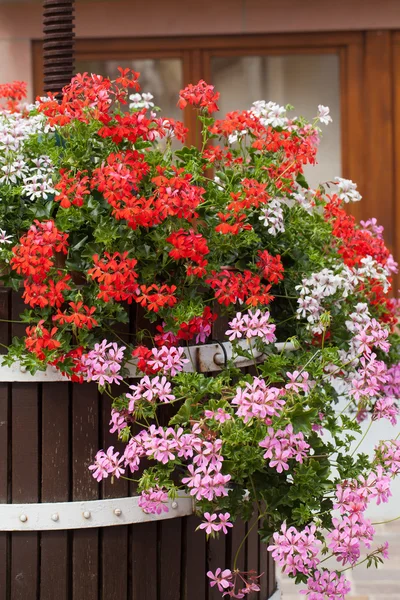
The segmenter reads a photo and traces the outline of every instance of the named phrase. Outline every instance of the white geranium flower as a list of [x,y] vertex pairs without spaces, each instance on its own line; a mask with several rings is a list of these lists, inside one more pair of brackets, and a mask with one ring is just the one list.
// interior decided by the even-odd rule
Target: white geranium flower
[[140,110],[144,108],[149,109],[154,107],[154,102],[152,102],[154,96],[150,93],[143,92],[142,94],[138,93],[133,94],[128,97],[132,101],[129,106],[130,109]]
[[12,236],[8,236],[4,230],[0,229],[0,244],[11,244],[12,242]]
[[320,122],[326,125],[333,121],[330,115],[330,111],[329,107],[322,105],[318,105],[318,118]]
[[264,226],[268,227],[268,231],[271,235],[276,236],[280,232],[285,232],[283,209],[282,211],[281,202],[277,199],[273,199],[268,202],[265,208],[262,209],[262,213],[259,218],[259,220],[263,221]]
[[267,102],[261,100],[253,103],[252,107],[250,109],[250,113],[255,117],[259,119],[261,124],[265,126],[271,125],[273,127],[286,127],[289,121],[286,115],[286,109],[276,103],[271,101],[267,103]]
[[346,203],[359,201],[363,198],[357,190],[357,186],[352,180],[344,179],[339,177],[335,177],[335,182],[339,190],[338,197]]

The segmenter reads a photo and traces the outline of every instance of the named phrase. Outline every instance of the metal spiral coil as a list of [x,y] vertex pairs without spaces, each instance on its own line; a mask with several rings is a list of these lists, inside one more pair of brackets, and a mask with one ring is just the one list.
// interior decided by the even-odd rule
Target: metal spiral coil
[[56,94],[60,93],[63,87],[69,83],[74,73],[74,0],[43,0],[43,24],[44,40],[43,47],[44,69],[44,88],[45,92],[52,92]]

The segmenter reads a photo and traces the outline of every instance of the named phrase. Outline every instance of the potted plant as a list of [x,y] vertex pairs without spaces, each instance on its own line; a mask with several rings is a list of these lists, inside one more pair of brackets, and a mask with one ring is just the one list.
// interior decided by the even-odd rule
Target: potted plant
[[[370,457],[356,452],[363,438],[360,421],[386,419],[395,426],[398,414],[399,338],[396,329],[399,303],[390,296],[392,277],[398,268],[382,238],[382,228],[372,219],[357,225],[345,205],[361,199],[354,183],[341,177],[310,190],[304,175],[304,165],[315,163],[321,124],[330,123],[329,109],[321,105],[313,122],[287,116],[289,108],[258,100],[251,108],[216,118],[219,94],[203,80],[180,91],[178,103],[182,109],[196,111],[202,138],[197,146],[173,150],[172,139],[184,142],[187,131],[182,123],[160,116],[150,94],[139,94],[138,73],[122,68],[115,82],[97,75],[78,74],[60,97],[40,98],[34,106],[17,113],[13,104],[1,115],[1,254],[4,283],[24,290],[26,336],[13,340],[3,364],[18,362],[32,373],[51,365],[76,382],[95,381],[113,400],[110,428],[126,446],[121,453],[112,447],[99,450],[90,469],[96,479],[127,477],[137,482],[142,510],[159,514],[178,493],[190,494],[203,521],[199,528],[208,536],[225,535],[237,518],[252,520],[246,535],[256,528],[280,568],[305,586],[303,592],[310,600],[343,599],[350,588],[344,572],[362,562],[377,564],[387,556],[387,548],[373,545],[374,527],[364,514],[369,504],[388,501],[391,481],[400,471],[400,444],[398,437],[380,442]],[[243,541],[232,563],[207,574],[210,584],[226,597],[241,598],[259,590],[260,572],[241,572],[236,565]],[[196,351],[213,343],[221,348],[214,377],[197,371]],[[140,307],[142,314],[134,336],[126,336],[120,325],[128,323],[131,307]],[[22,100],[20,84],[3,89],[3,95]],[[327,554],[337,558],[337,569],[328,571],[323,564]]]

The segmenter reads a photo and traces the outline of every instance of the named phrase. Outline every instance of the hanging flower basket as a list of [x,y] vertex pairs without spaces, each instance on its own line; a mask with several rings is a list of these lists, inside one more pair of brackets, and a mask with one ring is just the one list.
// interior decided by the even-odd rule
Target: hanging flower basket
[[[17,83],[2,89],[12,101],[0,117],[2,225],[0,252],[4,284],[23,289],[25,336],[14,339],[2,364],[32,373],[52,368],[73,382],[96,382],[101,392],[112,397],[111,431],[124,445],[122,452],[112,446],[98,450],[90,469],[96,481],[128,478],[138,486],[138,506],[147,514],[163,514],[179,495],[192,498],[203,520],[198,535],[225,536],[238,518],[250,523],[232,561],[206,573],[211,587],[226,597],[242,598],[260,589],[263,573],[240,570],[238,561],[247,539],[256,529],[278,565],[301,585],[309,599],[344,598],[350,587],[344,571],[363,561],[376,566],[387,554],[387,548],[373,545],[374,527],[364,514],[369,504],[388,502],[391,480],[400,472],[400,443],[396,437],[381,442],[370,457],[356,454],[362,438],[361,421],[385,419],[397,425],[399,368],[398,303],[390,295],[392,276],[398,269],[382,238],[382,230],[373,218],[357,226],[345,205],[362,199],[353,181],[337,178],[311,190],[304,175],[304,167],[315,163],[321,124],[330,123],[329,109],[321,105],[313,122],[287,115],[289,109],[259,100],[248,109],[217,118],[219,94],[203,80],[180,91],[178,103],[182,110],[197,112],[199,136],[197,147],[183,146],[187,132],[183,124],[160,114],[149,94],[139,95],[138,73],[121,69],[116,81],[85,73],[74,78],[60,100],[48,96],[16,112],[24,91]],[[337,559],[337,568],[329,571],[323,563],[326,553]],[[340,397],[346,408],[336,410]]]

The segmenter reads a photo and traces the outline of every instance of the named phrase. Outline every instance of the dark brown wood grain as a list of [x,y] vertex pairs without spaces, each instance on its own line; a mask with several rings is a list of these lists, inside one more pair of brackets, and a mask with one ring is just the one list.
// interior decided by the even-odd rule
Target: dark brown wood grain
[[[16,384],[12,385],[12,470],[11,479],[13,503],[32,502],[37,502],[39,498],[39,403],[38,386],[34,384]],[[39,558],[39,534],[31,532],[20,532],[12,534],[11,547],[11,600],[37,600],[38,581],[37,565]]]
[[[42,395],[42,502],[61,502],[69,500],[70,488],[69,466],[71,453],[70,438],[69,383],[48,383],[43,385]],[[40,584],[41,600],[68,600],[70,592],[70,579],[68,555],[68,531],[58,531],[54,532],[42,532],[41,540]],[[60,524],[64,516],[60,514]],[[51,515],[49,510],[48,519]]]
[[[214,573],[218,567],[222,569],[226,568],[226,541],[225,536],[219,536],[219,538],[210,538],[207,549],[207,571],[210,570]],[[220,600],[221,595],[216,586],[209,588],[208,595],[208,600]]]
[[[8,384],[0,384],[0,476],[0,503],[8,503],[9,479],[8,473],[9,457],[9,421],[10,417],[8,395]],[[0,600],[7,600],[8,587],[7,578],[7,574],[9,547],[10,534],[4,532],[0,532]]]
[[197,517],[193,516],[183,519],[184,536],[183,549],[184,553],[182,557],[183,584],[182,585],[182,600],[206,600],[208,591],[208,583],[206,580],[206,561],[207,557],[206,552],[206,537],[202,531],[196,530],[202,520]]
[[[127,598],[128,588],[128,526],[118,526],[101,529],[101,585],[104,598]],[[102,395],[101,400],[102,430],[102,447],[105,449],[112,445],[119,451],[123,451],[123,444],[118,441],[115,433],[111,434],[109,425],[111,409],[111,399],[106,395]],[[103,481],[101,488],[103,498],[112,498],[125,497],[129,495],[129,482],[123,478],[112,481],[109,477]],[[122,391],[115,390],[115,396]],[[117,500],[114,508],[118,508]]]
[[160,574],[159,587],[159,600],[175,600],[181,596],[181,563],[182,541],[182,519],[172,519],[163,521],[159,525],[159,558],[160,566],[159,570]]
[[[14,383],[12,387],[11,399],[12,407],[12,418],[11,450],[12,454],[11,473],[12,503],[28,502],[37,502],[40,497],[40,453],[39,449],[40,435],[41,399],[39,385],[31,383]],[[36,600],[38,593],[39,585],[37,564],[40,559],[40,547],[39,542],[40,534],[32,532],[18,532],[11,535],[10,600]],[[19,294],[13,292],[11,316],[13,321],[17,321],[25,306]],[[27,325],[19,323],[11,323],[11,336],[24,334]]]
[[[11,490],[11,482],[9,476],[9,469],[11,466],[11,405],[9,395],[10,385],[2,383],[0,386],[0,503],[5,503],[9,502]],[[9,571],[10,547],[10,534],[4,532],[0,532],[0,600],[7,600],[9,592],[9,580],[7,572]],[[4,288],[0,290],[0,319],[4,320],[0,324],[0,343],[6,345],[10,342],[9,328],[9,324],[5,321],[9,319],[10,296],[10,291]],[[5,348],[0,345],[0,355],[5,353]]]
[[132,600],[159,600],[157,595],[160,566],[158,563],[158,527],[157,523],[145,523],[132,527]]
[[275,591],[275,582],[273,574],[270,570],[269,556],[269,552],[267,550],[267,545],[259,539],[259,573],[264,575],[260,579],[260,599],[263,600],[269,598],[270,590]]
[[[94,500],[99,498],[99,486],[92,476],[88,468],[93,461],[99,446],[99,396],[95,385],[72,384],[72,500]],[[96,529],[74,530],[72,541],[72,600],[98,600],[99,578],[99,531]]]
[[227,562],[233,565],[233,564],[237,555],[236,563],[236,567],[241,571],[245,571],[246,563],[246,541],[243,541],[246,535],[246,525],[242,520],[238,519],[235,523],[229,534],[230,540],[230,551],[231,559]]
[[[259,550],[258,527],[258,513],[256,509],[251,519],[247,525],[247,531],[248,535],[246,541],[246,572],[254,572],[254,574],[260,574],[259,560],[260,556]],[[249,600],[257,600],[261,597],[259,593],[254,593],[249,596]]]

